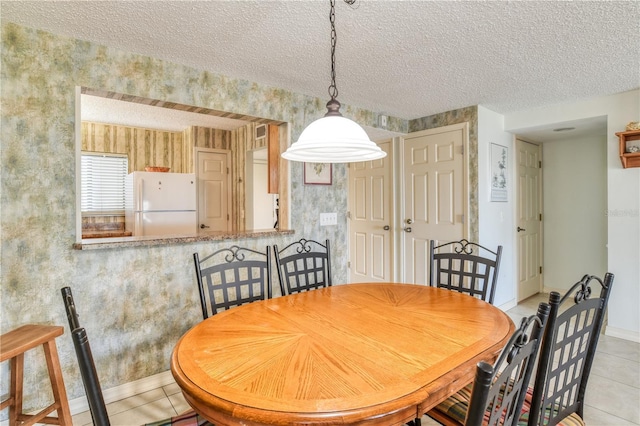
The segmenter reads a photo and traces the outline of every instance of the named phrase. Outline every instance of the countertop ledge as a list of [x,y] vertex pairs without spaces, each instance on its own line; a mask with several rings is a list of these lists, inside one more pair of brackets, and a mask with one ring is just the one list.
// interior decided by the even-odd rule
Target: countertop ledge
[[152,246],[171,245],[202,242],[220,240],[253,238],[267,237],[293,234],[295,230],[251,230],[253,231],[227,232],[218,232],[202,233],[191,235],[132,237],[99,238],[83,239],[79,242],[73,244],[73,248],[77,250],[90,250],[135,247]]

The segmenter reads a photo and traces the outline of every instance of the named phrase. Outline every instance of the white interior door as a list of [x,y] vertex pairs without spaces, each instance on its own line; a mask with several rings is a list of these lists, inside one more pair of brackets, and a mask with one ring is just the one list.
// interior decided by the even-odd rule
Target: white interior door
[[541,228],[542,224],[541,210],[541,146],[516,139],[518,184],[517,227],[518,253],[518,292],[517,299],[520,301],[540,292],[541,284],[542,250]]
[[204,149],[196,148],[196,166],[198,200],[198,228],[202,231],[231,231],[229,209],[231,205],[231,190],[229,170],[230,158],[230,151],[226,150]]
[[391,140],[377,143],[388,155],[383,159],[365,162],[351,163],[349,169],[349,202],[350,220],[349,225],[350,245],[350,282],[372,282],[379,281],[388,282],[393,279],[393,249],[392,190],[392,171],[393,157]]
[[406,283],[428,284],[428,264],[429,244],[432,239],[439,243],[463,239],[468,233],[468,227],[464,222],[468,219],[467,210],[468,190],[465,154],[468,144],[468,125],[466,123],[413,133],[405,137],[402,149],[402,157],[403,212],[401,217],[403,233],[403,278]]

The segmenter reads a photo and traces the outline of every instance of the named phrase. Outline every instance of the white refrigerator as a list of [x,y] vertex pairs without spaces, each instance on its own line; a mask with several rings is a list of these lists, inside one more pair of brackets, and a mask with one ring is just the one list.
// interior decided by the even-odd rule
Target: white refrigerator
[[125,228],[135,236],[151,236],[195,234],[197,230],[196,203],[196,187],[195,174],[178,173],[140,172],[130,173],[125,180]]

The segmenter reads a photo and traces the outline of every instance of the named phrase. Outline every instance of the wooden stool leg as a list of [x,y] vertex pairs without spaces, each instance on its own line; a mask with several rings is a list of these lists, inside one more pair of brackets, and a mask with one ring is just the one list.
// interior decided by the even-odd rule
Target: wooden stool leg
[[60,426],[72,426],[72,419],[69,406],[58,355],[55,340],[51,340],[44,343],[45,358],[46,358],[55,401],[59,406],[57,412]]
[[9,408],[9,425],[16,425],[18,422],[18,416],[22,414],[23,390],[23,377],[24,353],[21,353],[10,359],[11,378],[10,389],[10,394],[13,401]]

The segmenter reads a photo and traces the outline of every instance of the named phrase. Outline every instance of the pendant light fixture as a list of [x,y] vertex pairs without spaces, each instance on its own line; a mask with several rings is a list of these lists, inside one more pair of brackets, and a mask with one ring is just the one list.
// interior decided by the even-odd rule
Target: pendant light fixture
[[[331,98],[326,105],[328,111],[324,117],[313,122],[304,129],[297,142],[293,143],[282,155],[286,160],[319,163],[343,163],[367,161],[386,157],[386,152],[382,151],[374,142],[370,140],[366,133],[357,123],[342,116],[339,110],[340,104],[337,99],[338,93],[336,84],[335,59],[336,36],[335,23],[335,0],[330,0],[331,48],[331,84],[328,90]],[[355,0],[344,0],[352,4]]]

